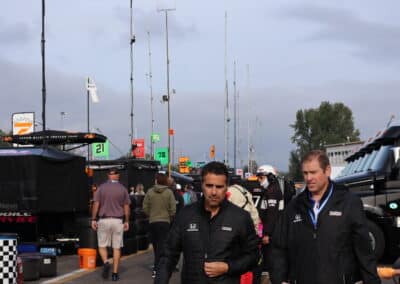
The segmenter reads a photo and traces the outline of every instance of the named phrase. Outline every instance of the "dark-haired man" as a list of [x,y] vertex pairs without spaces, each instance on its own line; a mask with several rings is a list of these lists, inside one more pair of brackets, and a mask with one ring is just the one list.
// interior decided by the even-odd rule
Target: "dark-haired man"
[[118,269],[121,253],[120,249],[123,245],[123,231],[127,231],[129,228],[130,206],[131,202],[129,196],[128,191],[119,181],[119,173],[117,169],[113,168],[108,171],[108,181],[102,184],[95,193],[93,200],[92,219],[92,229],[97,230],[99,253],[104,263],[102,277],[107,280],[109,274],[110,266],[107,260],[107,247],[112,246],[113,250],[113,266],[112,281],[119,281]]
[[315,150],[307,154],[302,161],[302,170],[306,187],[286,208],[275,228],[272,240],[273,249],[272,278],[272,283],[325,284],[355,283],[361,280],[366,284],[372,284],[381,283],[378,277],[375,259],[372,250],[366,225],[366,221],[362,203],[359,197],[351,194],[346,188],[336,185],[330,179],[331,169],[327,155],[323,151]]
[[181,283],[240,283],[240,275],[252,269],[256,264],[258,259],[257,238],[249,213],[226,200],[226,195],[228,184],[228,171],[225,165],[219,162],[210,162],[202,168],[202,183],[203,197],[199,201],[184,207],[176,219],[169,233],[166,247],[160,260],[155,283],[167,283],[182,251],[184,259],[181,277]]

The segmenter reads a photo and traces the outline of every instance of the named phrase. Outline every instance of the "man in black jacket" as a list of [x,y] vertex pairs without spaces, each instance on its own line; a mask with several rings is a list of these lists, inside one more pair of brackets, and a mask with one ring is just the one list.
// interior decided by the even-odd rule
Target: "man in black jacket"
[[355,283],[360,280],[365,284],[381,283],[377,274],[376,262],[373,254],[366,225],[366,221],[362,203],[359,197],[353,195],[345,188],[335,185],[330,179],[331,169],[328,158],[324,152],[319,150],[313,150],[302,159],[302,169],[306,186],[305,190],[294,199],[287,207],[275,228],[272,240],[274,261],[272,265],[272,282],[277,284],[286,283],[309,284],[338,284]]
[[185,207],[177,217],[169,233],[166,247],[160,261],[156,276],[155,283],[168,283],[171,274],[179,258],[180,253],[183,252],[184,261],[181,276],[181,283],[188,283],[192,284],[201,283],[240,283],[240,275],[250,270],[255,266],[258,259],[257,240],[253,224],[249,213],[226,200],[226,194],[228,183],[228,171],[225,165],[219,162],[210,162],[202,168],[202,182],[203,196],[201,200]]

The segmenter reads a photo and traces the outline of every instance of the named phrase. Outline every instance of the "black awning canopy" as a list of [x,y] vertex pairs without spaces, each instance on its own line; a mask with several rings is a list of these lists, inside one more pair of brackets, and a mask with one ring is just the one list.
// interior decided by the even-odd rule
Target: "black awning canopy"
[[106,142],[107,138],[106,136],[96,133],[75,132],[71,132],[54,130],[46,130],[23,135],[10,135],[1,137],[1,141],[9,143],[12,143],[24,145],[41,145],[45,144],[50,145],[81,144],[102,143]]

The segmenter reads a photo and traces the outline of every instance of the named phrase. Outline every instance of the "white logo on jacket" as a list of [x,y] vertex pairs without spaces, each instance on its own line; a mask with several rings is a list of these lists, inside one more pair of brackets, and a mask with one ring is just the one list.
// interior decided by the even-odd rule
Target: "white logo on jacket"
[[293,223],[302,222],[303,220],[300,214],[296,214],[294,218]]
[[342,212],[340,211],[330,211],[329,214],[329,216],[338,216],[338,217],[342,216]]
[[222,226],[221,229],[223,231],[232,231],[232,227]]
[[189,228],[185,231],[190,232],[195,232],[199,231],[198,227],[196,223],[191,223],[190,225],[189,223]]
[[271,207],[275,207],[277,204],[278,203],[276,199],[268,199],[267,202],[268,202],[268,206]]
[[261,200],[260,209],[264,210],[268,208],[268,204],[267,200],[263,199]]

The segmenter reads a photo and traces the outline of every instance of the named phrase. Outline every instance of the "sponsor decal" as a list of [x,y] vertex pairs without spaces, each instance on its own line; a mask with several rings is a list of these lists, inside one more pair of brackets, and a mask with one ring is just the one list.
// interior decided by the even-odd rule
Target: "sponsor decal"
[[32,216],[31,213],[25,212],[0,212],[0,223],[36,223],[37,221],[37,216]]
[[279,204],[278,210],[283,210],[284,208],[284,202],[285,201],[281,200],[280,199]]
[[329,214],[329,216],[335,216],[339,217],[342,216],[342,212],[340,211],[330,211]]
[[265,210],[268,208],[268,204],[267,200],[263,199],[261,200],[260,209]]
[[195,232],[199,231],[198,227],[196,223],[191,223],[190,225],[189,223],[189,228],[185,231],[190,232]]
[[293,223],[296,223],[304,221],[303,220],[300,214],[296,214],[294,218]]
[[222,226],[221,229],[223,231],[232,231],[232,227]]

